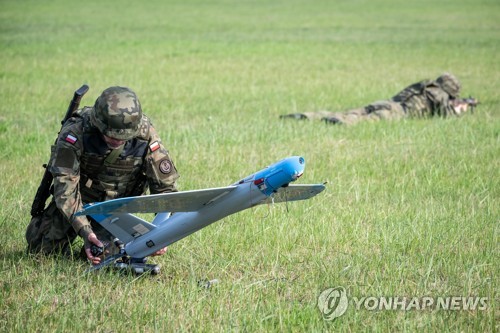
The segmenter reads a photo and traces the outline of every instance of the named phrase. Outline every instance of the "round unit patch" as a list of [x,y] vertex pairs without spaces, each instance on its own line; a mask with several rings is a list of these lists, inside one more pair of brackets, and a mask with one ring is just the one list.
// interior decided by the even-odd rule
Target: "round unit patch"
[[162,173],[167,174],[171,172],[172,168],[171,162],[168,159],[164,159],[166,160],[161,161],[159,167],[159,169]]

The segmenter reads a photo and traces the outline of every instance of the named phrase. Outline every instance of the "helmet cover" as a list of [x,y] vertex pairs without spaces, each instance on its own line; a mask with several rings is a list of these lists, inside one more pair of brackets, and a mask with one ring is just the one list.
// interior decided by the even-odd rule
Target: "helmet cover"
[[139,127],[142,117],[142,111],[140,103],[135,93],[130,88],[116,86],[105,89],[97,99],[91,114],[90,119],[92,123],[102,134],[115,139],[124,140],[128,140],[133,138],[139,134]]
[[461,88],[461,85],[457,78],[452,74],[450,73],[444,73],[444,74],[438,77],[436,81],[443,90],[447,93],[453,98],[457,98],[459,96]]

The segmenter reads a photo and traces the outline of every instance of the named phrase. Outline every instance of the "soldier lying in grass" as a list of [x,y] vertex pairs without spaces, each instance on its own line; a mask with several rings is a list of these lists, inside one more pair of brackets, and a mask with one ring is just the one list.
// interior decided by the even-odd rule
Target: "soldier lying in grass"
[[318,119],[330,124],[344,124],[351,125],[364,120],[369,120],[373,121],[389,119],[394,119],[411,118],[460,116],[471,108],[471,112],[478,103],[474,98],[459,99],[461,84],[453,74],[445,73],[434,80],[424,80],[413,84],[407,87],[389,100],[378,101],[363,107],[342,112],[319,111],[315,112],[296,113],[279,116],[280,118],[299,119]]

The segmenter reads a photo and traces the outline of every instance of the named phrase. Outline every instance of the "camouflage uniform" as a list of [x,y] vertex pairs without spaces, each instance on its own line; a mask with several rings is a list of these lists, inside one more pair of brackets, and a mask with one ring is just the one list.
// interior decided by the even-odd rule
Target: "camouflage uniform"
[[[102,103],[106,103],[103,92],[93,107],[85,107],[77,112],[63,125],[56,143],[53,147],[48,168],[54,177],[52,200],[41,216],[32,218],[26,232],[29,252],[42,252],[46,254],[61,251],[69,251],[71,244],[83,227],[91,225],[96,234],[104,243],[109,243],[111,235],[85,216],[77,217],[72,216],[87,203],[105,201],[111,199],[144,194],[148,187],[152,194],[177,191],[175,182],[179,176],[171,159],[149,118],[141,113],[137,114],[127,112],[128,106],[120,102],[120,93],[106,97],[111,101],[109,107],[109,123],[104,125],[96,115],[95,108],[103,107]],[[102,134],[118,139],[128,140],[123,146],[117,149],[110,149],[104,140]],[[136,121],[139,125],[131,130],[122,125],[129,121]],[[128,88],[110,87],[107,91],[128,91]],[[137,103],[134,107],[140,107],[138,99]],[[130,119],[135,116],[141,117],[137,119]]]
[[364,107],[350,110],[343,112],[332,112],[326,111],[312,112],[308,112],[300,114],[293,114],[281,116],[283,118],[308,119],[319,119],[324,120],[328,123],[339,124],[346,124],[351,125],[363,120],[368,120],[375,121],[383,119],[394,119],[442,116],[459,115],[459,113],[452,105],[452,101],[458,97],[461,87],[460,83],[454,75],[445,73],[433,81],[426,80],[410,85],[389,100],[374,102]]

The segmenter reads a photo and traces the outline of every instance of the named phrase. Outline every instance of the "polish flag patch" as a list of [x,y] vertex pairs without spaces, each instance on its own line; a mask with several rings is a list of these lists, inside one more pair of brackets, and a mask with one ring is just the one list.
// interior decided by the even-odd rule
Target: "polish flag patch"
[[150,146],[151,153],[152,152],[153,152],[160,148],[160,143],[159,145],[158,141],[153,142]]
[[65,141],[70,143],[73,144],[77,141],[77,138],[74,136],[70,134],[68,134],[65,139]]

